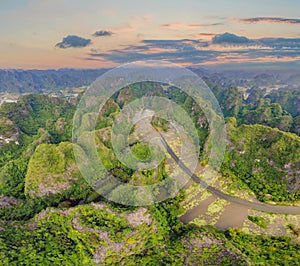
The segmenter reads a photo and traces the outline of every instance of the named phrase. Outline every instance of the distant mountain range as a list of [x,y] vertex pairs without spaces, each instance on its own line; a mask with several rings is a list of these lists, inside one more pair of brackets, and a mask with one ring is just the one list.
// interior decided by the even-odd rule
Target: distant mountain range
[[0,92],[5,92],[26,93],[30,92],[35,93],[41,93],[45,90],[56,90],[68,88],[86,86],[92,83],[95,79],[108,70],[108,69],[61,69],[57,70],[0,70]]
[[[69,88],[74,88],[89,85],[101,75],[110,69],[69,69],[47,70],[0,70],[0,92],[23,93],[42,93],[51,90],[59,90]],[[271,69],[258,67],[247,68],[234,66],[225,67],[212,67],[210,66],[204,69],[203,67],[189,68],[194,72],[201,77],[212,82],[214,85],[218,85],[222,88],[227,88],[233,86],[238,86],[244,88],[258,87],[261,88],[291,88],[296,89],[300,87],[300,77],[298,68],[275,68]]]

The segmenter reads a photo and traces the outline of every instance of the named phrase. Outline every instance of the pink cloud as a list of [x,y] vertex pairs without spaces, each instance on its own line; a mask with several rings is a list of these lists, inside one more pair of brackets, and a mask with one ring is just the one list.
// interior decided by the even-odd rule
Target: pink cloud
[[163,29],[180,30],[187,30],[198,29],[202,27],[202,25],[200,24],[193,24],[177,23],[172,23],[170,24],[164,24],[160,25],[160,28]]
[[209,37],[213,37],[217,35],[214,33],[197,33],[192,35],[195,37],[202,38],[202,37],[206,38]]

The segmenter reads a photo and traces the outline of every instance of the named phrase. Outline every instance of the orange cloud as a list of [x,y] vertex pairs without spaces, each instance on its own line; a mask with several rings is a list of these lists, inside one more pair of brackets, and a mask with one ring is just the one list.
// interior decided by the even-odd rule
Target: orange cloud
[[195,37],[201,38],[204,37],[213,37],[217,35],[213,33],[197,33],[192,35]]
[[179,30],[189,30],[198,29],[203,26],[201,25],[203,24],[193,24],[177,23],[172,23],[170,24],[164,24],[160,25],[161,30],[162,29]]

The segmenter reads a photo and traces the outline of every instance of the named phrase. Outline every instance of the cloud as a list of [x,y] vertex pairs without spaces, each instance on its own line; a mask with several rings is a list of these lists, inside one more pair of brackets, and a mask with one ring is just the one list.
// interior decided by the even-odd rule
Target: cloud
[[209,37],[214,37],[217,35],[214,33],[195,33],[197,34],[193,34],[193,36],[203,38],[201,37],[206,37],[204,38]]
[[212,43],[215,44],[247,44],[252,42],[251,40],[246,37],[242,36],[238,36],[227,32],[226,33],[217,35],[212,39]]
[[198,29],[203,26],[200,24],[193,24],[177,23],[173,23],[169,24],[164,24],[160,25],[160,28],[164,29],[177,30],[187,30]]
[[198,50],[190,51],[165,51],[157,52],[153,53],[153,52],[140,53],[140,52],[131,53],[115,50],[117,51],[109,51],[108,53],[92,54],[89,55],[93,58],[100,58],[111,61],[117,63],[125,63],[134,61],[151,60],[166,60],[179,63],[188,62],[192,64],[196,64],[210,60],[213,53],[215,58],[219,52],[213,51],[215,52],[207,51],[196,51]]
[[245,23],[259,23],[263,22],[272,23],[276,23],[293,24],[300,24],[300,19],[280,18],[282,17],[256,17],[254,18],[241,19],[238,21]]
[[195,24],[177,23],[171,23],[169,24],[161,24],[160,27],[161,29],[178,30],[191,30],[198,29],[203,27],[214,26],[224,25],[224,23],[218,23],[200,24]]
[[96,31],[93,35],[95,37],[107,37],[112,35],[113,33],[113,32],[105,30],[98,30],[100,31]]
[[207,42],[205,42],[198,40],[184,39],[180,39],[182,40],[143,40],[142,43],[147,46],[145,47],[150,47],[154,48],[154,47],[158,48],[171,49],[189,50],[193,50],[197,47],[207,46]]
[[264,45],[269,47],[278,49],[283,50],[295,50],[299,51],[300,43],[300,38],[261,38],[263,39],[259,39],[258,42]]
[[186,61],[195,63],[203,62],[207,60],[211,59],[212,56],[216,56],[219,52],[215,51],[201,50],[201,47],[206,47],[208,42],[202,42],[198,40],[182,39],[184,40],[145,40],[141,41],[140,45],[131,45],[119,50],[112,50],[105,53],[90,53],[89,56],[93,58],[100,58],[108,60],[113,62],[120,63],[141,60],[168,60],[181,63]]
[[56,44],[55,47],[61,48],[64,49],[73,47],[74,48],[80,48],[85,47],[91,44],[91,40],[90,39],[86,39],[75,35],[69,35],[65,37],[64,37],[62,41]]
[[212,42],[192,39],[187,39],[173,40],[175,39],[163,40],[159,39],[155,40],[143,40],[135,45],[130,45],[102,53],[98,51],[94,50],[90,52],[86,60],[97,60],[108,61],[114,63],[125,63],[140,60],[166,60],[185,65],[214,64],[246,62],[268,62],[272,63],[279,62],[292,62],[300,59],[300,38],[289,39],[287,38],[263,38],[254,40],[228,33],[224,33],[214,37]]

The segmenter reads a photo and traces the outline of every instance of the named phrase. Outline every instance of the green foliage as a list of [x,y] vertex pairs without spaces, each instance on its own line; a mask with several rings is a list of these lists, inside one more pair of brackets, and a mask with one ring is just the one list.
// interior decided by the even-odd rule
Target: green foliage
[[268,224],[264,217],[254,216],[250,216],[249,214],[248,218],[250,221],[254,223],[263,228],[267,228]]
[[35,94],[35,95],[24,95],[17,104],[3,105],[0,108],[0,115],[5,116],[14,122],[19,129],[24,133],[31,136],[37,134],[39,128],[43,128],[48,130],[55,140],[57,142],[71,139],[72,119],[76,107],[65,100],[61,98]]
[[53,198],[48,197],[48,198],[44,200],[36,199],[18,199],[18,203],[12,206],[13,207],[0,208],[0,220],[11,222],[14,221],[19,221],[24,222],[30,219],[40,212],[48,206],[53,205],[56,203]]
[[150,158],[151,154],[151,152],[149,146],[145,144],[141,143],[137,143],[132,146],[132,153],[140,160],[145,161]]
[[[191,119],[194,123],[198,134],[198,139],[201,149],[200,154],[204,146],[206,141],[209,134],[209,124],[205,115],[201,107],[197,105],[194,99],[178,88],[155,82],[139,82],[122,89],[117,94],[112,97],[121,108],[126,104],[138,98],[145,96],[155,96],[164,97],[170,99],[177,104],[182,108],[189,114]],[[169,130],[169,122],[163,119],[154,117],[151,123],[155,126],[162,127],[163,130]],[[106,118],[98,118],[97,128],[102,128],[110,124]],[[125,122],[115,125],[116,129],[116,132],[120,132],[120,128],[122,129],[129,125]],[[177,122],[187,123],[187,121],[180,121],[181,115],[179,113]],[[187,125],[183,124],[187,131],[189,127],[190,129],[190,124]],[[173,115],[176,117],[176,114]]]
[[298,116],[294,118],[292,131],[296,133],[298,135],[300,135],[300,116]]
[[[184,196],[184,192],[182,190],[179,195],[172,199],[169,199],[161,203],[155,204],[154,206],[150,207],[151,212],[161,226],[162,230],[162,234],[170,235],[170,239],[171,241],[173,236],[176,238],[177,233],[180,235],[183,229],[183,225],[180,221],[178,217],[183,213],[183,210],[180,204],[180,202]],[[175,236],[170,232],[176,232]]]
[[25,178],[27,171],[27,169],[29,158],[25,157],[21,157],[17,159],[12,161],[11,161],[5,165],[0,173],[0,181],[1,179],[0,188],[0,195],[18,197],[16,198],[24,197],[24,192]]
[[13,122],[10,120],[4,117],[0,118],[0,136],[5,137],[9,137],[16,133],[17,133],[17,129]]
[[161,129],[166,132],[167,131],[170,129],[170,125],[169,121],[166,120],[162,118],[158,117],[155,117],[155,115],[152,119],[151,124],[155,127]]
[[[28,164],[30,157],[33,153],[38,145],[42,143],[49,142],[50,138],[48,132],[39,129],[38,135],[30,138],[30,137],[25,138],[26,135],[21,135],[24,137],[20,139],[21,144],[17,145],[19,149],[18,148],[15,152],[13,148],[9,151],[13,153],[11,153],[11,157],[4,157],[3,164],[6,163],[1,170],[0,175],[0,195],[11,196],[18,198],[24,198],[24,191],[25,179],[27,172],[28,168]],[[6,145],[3,149],[5,150],[10,145]],[[6,151],[5,156],[9,155]]]
[[[95,265],[94,258],[100,255],[102,265],[106,263],[116,265],[122,258],[126,257],[130,254],[136,254],[140,253],[148,247],[153,246],[152,240],[152,236],[155,236],[155,223],[151,219],[149,224],[144,223],[137,220],[138,224],[132,227],[127,220],[127,213],[120,213],[107,208],[104,204],[102,209],[91,205],[87,206],[82,205],[68,210],[48,209],[28,222],[23,226],[6,225],[4,231],[0,232],[1,262],[6,261],[8,263],[3,265],[36,265]],[[129,212],[128,215],[137,215]],[[98,255],[96,255],[99,248]]]
[[25,194],[30,197],[43,197],[51,195],[57,195],[58,198],[86,198],[90,188],[82,178],[76,163],[73,152],[73,143],[62,142],[58,145],[52,144],[42,144],[37,147],[29,162],[25,180]]
[[96,234],[86,232],[85,234],[80,234],[73,230],[72,232],[70,221],[67,225],[65,220],[60,214],[55,213],[49,216],[49,222],[43,224],[39,224],[37,228],[33,230],[28,230],[17,227],[7,227],[6,230],[1,233],[1,242],[2,258],[7,261],[7,264],[1,264],[4,265],[95,265],[90,257],[91,251],[95,249],[95,243],[99,240]]
[[212,88],[218,100],[225,117],[233,116],[238,120],[239,124],[261,124],[289,132],[293,132],[299,135],[298,125],[298,121],[295,117],[300,115],[300,98],[299,90],[290,91],[286,90],[271,91],[268,95],[265,91],[267,90],[254,87],[248,90],[247,89],[248,97],[244,99],[243,91],[239,91],[236,87],[227,88],[222,90],[220,87],[216,86]]
[[258,236],[250,235],[242,233],[239,229],[229,229],[225,234],[230,241],[249,258],[251,262],[255,265],[300,265],[300,252],[299,254],[300,244],[292,244],[290,237],[278,237]]
[[219,100],[219,103],[225,117],[236,116],[234,117],[238,116],[239,113],[242,106],[242,97],[237,88],[235,87],[231,87],[221,92],[220,95],[217,95],[217,99]]
[[297,189],[297,163],[300,158],[300,138],[295,135],[259,125],[248,126],[243,124],[242,126],[235,128],[233,126],[229,132],[229,139],[230,143],[222,168],[222,172],[230,171],[244,182],[256,195],[259,200],[264,201],[268,200],[279,201],[290,201],[299,199],[299,195],[289,188]]
[[22,154],[27,148],[34,139],[34,137],[25,135],[26,134],[21,134],[18,139],[19,143],[19,144],[14,143],[16,142],[10,142],[2,147],[0,147],[0,167],[2,167],[7,163],[12,160],[16,159],[20,156],[22,155]]
[[132,230],[132,229],[127,220],[123,217],[119,216],[114,213],[108,212],[105,210],[101,210],[95,211],[95,208],[91,207],[86,207],[80,209],[78,216],[81,225],[85,226],[99,230],[103,230],[108,232],[110,238],[117,242],[124,241],[129,234]]
[[283,108],[285,110],[295,117],[300,115],[300,91],[299,89],[297,90],[276,90],[272,91],[269,95],[265,96],[268,98],[274,103],[279,103]]
[[288,113],[282,109],[281,105],[277,103],[270,103],[270,99],[261,98],[259,104],[257,107],[251,110],[244,109],[243,112],[244,112],[240,119],[243,123],[250,124],[254,124],[256,123],[269,126],[278,128],[285,131],[290,131],[292,126],[293,120],[292,116]]
[[244,256],[233,246],[226,239],[223,234],[209,227],[201,228],[193,226],[186,226],[184,231],[172,238],[172,242],[167,239],[162,240],[164,241],[159,241],[156,245],[146,250],[141,254],[130,256],[122,261],[126,265],[133,265],[138,262],[139,265],[247,265],[245,256]]
[[[165,202],[163,209],[157,208],[153,209],[156,219],[149,225],[144,224],[134,228],[129,225],[125,217],[130,211],[119,208],[119,212],[107,209],[108,206],[101,209],[90,206],[81,206],[65,211],[51,209],[44,212],[23,226],[16,226],[16,224],[5,225],[5,230],[0,232],[0,253],[2,265],[69,265],[95,265],[93,257],[97,249],[101,247],[107,248],[108,251],[103,250],[102,255],[106,257],[105,264],[122,265],[247,265],[298,265],[300,261],[299,251],[299,244],[293,244],[290,238],[283,237],[254,236],[243,233],[238,229],[230,229],[223,233],[211,227],[186,226],[182,225],[180,231],[175,228],[170,215],[177,215],[175,211],[170,213],[172,202],[168,208]],[[121,249],[116,253],[113,243],[120,245]],[[105,234],[100,232],[108,232],[109,242]],[[151,228],[156,228],[154,233]]]
[[[289,238],[283,237],[279,238],[247,235],[238,230],[230,229],[225,234],[210,227],[200,227],[183,225],[178,218],[183,212],[179,204],[183,197],[183,193],[174,198],[148,207],[151,217],[150,223],[134,226],[128,222],[125,215],[131,215],[137,208],[118,205],[111,202],[101,209],[91,205],[81,205],[74,208],[69,207],[81,203],[103,199],[91,189],[81,177],[75,163],[72,144],[65,142],[71,139],[72,117],[76,108],[65,100],[41,95],[26,95],[16,104],[2,104],[0,110],[1,132],[9,134],[20,129],[19,144],[11,143],[4,145],[0,150],[1,183],[0,194],[17,197],[17,203],[9,207],[0,208],[0,265],[94,265],[93,257],[97,249],[101,247],[107,248],[105,260],[106,265],[244,265],[250,263],[254,265],[300,265],[299,245],[293,244]],[[292,121],[286,110],[296,116],[297,112],[292,113],[295,103],[289,94],[282,103],[273,95],[267,99],[257,90],[250,93],[247,105],[237,88],[231,88],[224,91],[214,88],[226,116],[237,117],[227,119],[229,131],[229,149],[226,154],[222,170],[226,176],[233,179],[235,183],[242,183],[252,189],[260,200],[286,201],[299,199],[300,194],[295,193],[300,154],[300,142],[297,136],[263,126],[237,126],[238,122],[259,123],[289,131],[292,126],[295,133],[298,129],[297,118]],[[155,95],[170,98],[176,102],[190,114],[197,128],[200,145],[203,147],[208,135],[208,123],[200,107],[188,96],[180,90],[151,82],[144,82],[131,85],[113,96],[100,113],[97,122],[95,136],[99,156],[109,172],[124,182],[147,184],[153,179],[154,173],[157,182],[167,177],[164,160],[157,170],[135,172],[118,161],[112,150],[110,142],[110,125],[122,106],[138,97]],[[150,149],[146,144],[135,143],[132,148],[133,153],[142,160],[147,160],[150,156]],[[263,228],[267,227],[266,219],[249,215],[248,219]],[[169,127],[168,121],[153,118],[152,123],[156,126],[168,131]],[[83,119],[88,129],[90,120],[88,116]],[[299,230],[291,224],[289,228],[296,234]],[[146,217],[139,217],[135,221],[139,221]],[[119,251],[114,250],[115,246],[120,247]],[[51,206],[60,208],[46,209]],[[116,126],[124,127],[127,123]]]

